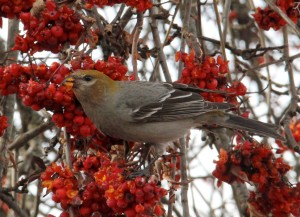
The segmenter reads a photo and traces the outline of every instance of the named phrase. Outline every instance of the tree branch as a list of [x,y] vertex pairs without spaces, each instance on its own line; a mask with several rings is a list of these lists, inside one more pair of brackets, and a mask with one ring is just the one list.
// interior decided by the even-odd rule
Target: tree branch
[[[154,40],[155,45],[158,50],[158,56],[160,64],[161,65],[164,76],[167,82],[171,82],[172,81],[168,67],[166,60],[165,53],[164,55],[163,48],[162,43],[161,43],[157,26],[157,21],[155,17],[153,15],[151,21],[150,25]],[[156,14],[156,10],[157,11],[155,7],[152,7],[150,10],[150,15],[152,15]]]
[[135,77],[136,80],[138,80],[138,76],[137,61],[138,55],[137,48],[139,40],[139,37],[142,29],[143,23],[143,17],[142,13],[138,13],[137,16],[137,21],[136,25],[134,29],[135,29],[133,37],[132,46],[132,57],[133,73]]
[[12,198],[12,197],[9,196],[5,194],[0,192],[0,199],[5,203],[13,210],[14,210],[15,214],[20,217],[29,217],[25,211],[20,208]]
[[10,150],[21,147],[25,144],[30,140],[32,139],[41,133],[49,129],[54,126],[54,123],[50,120],[48,120],[48,121],[33,129],[22,134],[9,145],[8,148]]

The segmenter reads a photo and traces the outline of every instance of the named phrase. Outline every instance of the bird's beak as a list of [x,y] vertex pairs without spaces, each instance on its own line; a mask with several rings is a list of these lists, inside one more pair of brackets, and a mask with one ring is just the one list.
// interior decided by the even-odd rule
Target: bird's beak
[[68,76],[63,80],[61,84],[66,87],[67,91],[69,91],[74,87],[74,83],[75,79],[74,76],[70,75]]

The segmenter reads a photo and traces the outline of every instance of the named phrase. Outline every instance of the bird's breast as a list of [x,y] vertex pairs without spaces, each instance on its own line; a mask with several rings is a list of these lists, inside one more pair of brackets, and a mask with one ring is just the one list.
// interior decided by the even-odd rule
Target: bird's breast
[[99,128],[102,132],[110,136],[117,138],[123,139],[129,141],[143,142],[154,143],[163,143],[173,141],[179,138],[184,136],[192,126],[192,121],[188,120],[180,120],[182,121],[170,122],[159,122],[143,123],[127,122],[125,123],[121,121],[117,123],[109,123],[107,122],[102,124]]

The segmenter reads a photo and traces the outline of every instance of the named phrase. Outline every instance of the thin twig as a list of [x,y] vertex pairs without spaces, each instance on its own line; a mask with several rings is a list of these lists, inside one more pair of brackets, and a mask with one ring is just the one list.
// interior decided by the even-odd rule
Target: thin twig
[[[66,163],[71,171],[72,171],[72,156],[71,143],[70,138],[67,132],[66,133],[66,128],[64,127],[63,129],[65,141],[63,145],[64,145],[65,159],[66,157]],[[70,206],[68,210],[69,210],[70,217],[75,217],[75,214],[74,207]]]
[[223,32],[223,36],[224,42],[226,42],[227,32],[229,20],[229,16],[230,8],[232,0],[227,0],[225,1],[224,10],[224,17],[223,15],[224,22],[223,26],[224,26]]
[[201,46],[201,47],[204,53],[204,40],[200,38],[202,37],[200,36],[203,36],[202,27],[201,9],[202,4],[201,4],[200,0],[197,0],[197,14],[196,25],[197,37],[200,42]]
[[[166,33],[164,42],[163,43],[162,47],[164,47],[168,44],[166,43],[170,43],[169,41],[169,37],[172,27],[174,23],[175,18],[179,10],[179,4],[177,4],[175,10],[174,15],[173,13],[172,19],[169,25],[169,27]],[[153,71],[149,80],[152,81],[154,81],[156,76],[156,72],[158,65],[159,62],[158,59],[156,59]]]
[[[287,144],[290,148],[294,148],[295,150],[299,151],[299,147],[289,127],[291,118],[294,113],[295,113],[298,105],[297,105],[299,98],[297,94],[297,90],[295,86],[295,82],[294,77],[293,70],[291,62],[287,61],[286,62],[286,69],[288,73],[290,90],[291,94],[291,102],[287,110],[283,116],[284,117],[280,120],[283,122],[284,129],[287,137]],[[288,37],[287,28],[285,27],[283,28],[284,44],[286,45],[284,51],[284,58],[289,57]]]
[[119,19],[120,21],[120,18],[125,8],[125,4],[123,4],[125,3],[121,4],[121,6],[117,13],[117,14],[111,23],[116,23]]
[[[219,33],[220,41],[220,46],[222,54],[222,56],[225,62],[226,61],[227,61],[226,51],[225,49],[225,45],[226,41],[224,39],[222,30],[221,26],[221,22],[220,15],[218,9],[217,0],[213,0],[213,3],[216,16],[217,25]],[[230,73],[227,73],[227,77],[230,83],[232,82],[231,75]]]
[[225,43],[222,31],[221,24],[220,14],[219,14],[217,2],[216,0],[213,0],[213,2],[216,18],[217,25],[220,39],[220,45],[223,59],[226,61],[227,60],[225,48]]
[[187,161],[187,157],[186,142],[184,138],[181,138],[179,142],[180,144],[180,155],[181,157],[180,162],[181,180],[182,184],[181,191],[181,200],[182,206],[183,216],[186,217],[190,216],[189,213],[188,192],[189,184],[187,173],[187,166],[188,168]]
[[285,61],[293,61],[295,59],[300,58],[300,53],[298,53],[292,56],[283,57],[278,60],[277,60],[263,64],[257,66],[249,69],[244,72],[248,73],[246,72],[251,71],[255,72],[254,71],[259,69],[264,68],[266,67],[274,64],[275,65],[279,63],[281,63]]
[[133,14],[132,9],[130,8],[128,8],[125,12],[123,16],[121,17],[119,25],[120,25],[121,29],[124,29],[126,25],[127,25],[131,18]]
[[143,15],[142,13],[138,13],[137,16],[137,22],[135,28],[134,35],[133,33],[132,50],[132,59],[133,73],[135,77],[136,80],[138,80],[138,76],[137,61],[138,55],[137,48],[139,40],[139,37],[142,29],[143,23]]
[[[159,33],[157,26],[157,21],[155,17],[153,15],[150,25],[154,40],[155,46],[158,50],[158,58],[165,78],[167,82],[171,82],[172,81],[168,67],[166,60],[165,54],[164,53],[162,44],[160,40]],[[157,9],[154,7],[153,6],[150,10],[150,16],[155,14],[157,13]]]
[[[172,212],[173,214],[173,209],[175,201],[175,193],[173,188],[171,188],[169,192],[168,208],[167,215],[168,217],[172,217],[173,216]],[[172,180],[175,180],[175,171],[176,167],[172,167],[174,168],[171,168],[171,172],[170,176]],[[176,165],[176,156],[173,156],[171,159],[171,163],[174,165]]]
[[[185,48],[186,44],[184,37],[185,34],[189,32],[189,25],[191,9],[192,1],[185,1],[186,3],[184,9],[185,7],[184,15],[183,24],[181,40],[180,51],[181,53],[185,52]],[[181,76],[181,75],[183,67],[183,62],[181,61],[179,62],[178,73],[178,80]],[[180,2],[180,7],[182,7],[182,0]]]

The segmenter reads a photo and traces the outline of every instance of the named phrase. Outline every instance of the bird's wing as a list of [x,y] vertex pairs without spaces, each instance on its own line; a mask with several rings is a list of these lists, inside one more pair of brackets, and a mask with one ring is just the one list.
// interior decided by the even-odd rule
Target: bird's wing
[[184,91],[183,88],[177,88],[177,86],[170,83],[163,83],[166,90],[162,95],[153,102],[143,105],[132,110],[132,115],[133,121],[153,122],[160,121],[171,121],[176,120],[196,117],[207,112],[219,110],[224,110],[232,108],[233,106],[229,104],[223,103],[214,103],[205,101],[199,94],[194,92],[188,91]]

